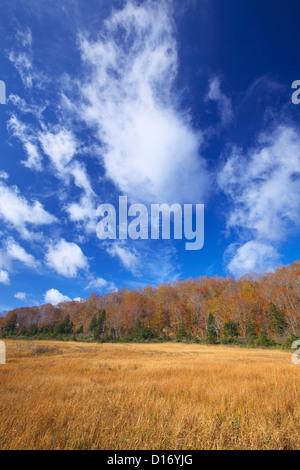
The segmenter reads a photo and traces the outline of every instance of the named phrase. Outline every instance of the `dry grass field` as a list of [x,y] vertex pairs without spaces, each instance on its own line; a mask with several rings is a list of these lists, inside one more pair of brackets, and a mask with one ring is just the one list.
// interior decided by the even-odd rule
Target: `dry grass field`
[[300,367],[291,364],[290,352],[179,344],[95,344],[47,342],[6,341],[7,351],[7,365],[0,365],[0,449],[139,449],[165,450],[178,449],[300,449],[300,405],[299,401]]

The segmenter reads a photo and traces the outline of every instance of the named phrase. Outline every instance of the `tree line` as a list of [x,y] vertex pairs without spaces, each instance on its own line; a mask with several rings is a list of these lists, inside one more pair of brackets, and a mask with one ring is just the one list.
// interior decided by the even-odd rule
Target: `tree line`
[[289,344],[300,335],[300,260],[291,265],[277,269],[274,273],[260,276],[248,275],[236,280],[229,276],[225,278],[201,276],[197,279],[191,279],[133,290],[126,288],[100,296],[94,292],[88,299],[62,303],[56,306],[49,304],[39,306],[16,309],[7,313],[6,317],[0,319],[0,336],[5,337],[23,337],[45,339],[58,339],[107,342],[126,341],[184,341],[229,344],[247,344],[255,346],[274,346],[278,344]]

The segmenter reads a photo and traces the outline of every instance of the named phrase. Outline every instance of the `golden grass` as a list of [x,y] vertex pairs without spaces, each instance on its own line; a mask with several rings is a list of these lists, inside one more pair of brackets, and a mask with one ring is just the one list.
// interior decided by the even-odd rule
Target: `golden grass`
[[82,449],[137,450],[206,449],[300,449],[300,407],[299,403],[300,367],[291,364],[291,353],[278,351],[177,344],[102,344],[6,341],[7,351],[7,365],[0,365],[0,449]]

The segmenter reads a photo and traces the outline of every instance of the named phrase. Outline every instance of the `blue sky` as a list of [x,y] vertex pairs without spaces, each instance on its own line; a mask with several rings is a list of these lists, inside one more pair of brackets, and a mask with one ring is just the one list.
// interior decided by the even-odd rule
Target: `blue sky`
[[[0,108],[0,311],[18,307],[88,297],[93,290],[102,295],[114,288],[139,287],[204,275],[241,276],[246,273],[263,273],[299,259],[300,201],[300,161],[299,106],[292,104],[292,82],[300,80],[299,45],[299,0],[223,0],[159,1],[69,0],[48,2],[43,0],[2,0],[0,24],[0,79],[6,83],[7,103]],[[205,244],[201,251],[185,251],[185,240],[154,240],[100,241],[96,235],[98,204],[116,204],[120,195],[127,195],[130,203],[205,204]]]

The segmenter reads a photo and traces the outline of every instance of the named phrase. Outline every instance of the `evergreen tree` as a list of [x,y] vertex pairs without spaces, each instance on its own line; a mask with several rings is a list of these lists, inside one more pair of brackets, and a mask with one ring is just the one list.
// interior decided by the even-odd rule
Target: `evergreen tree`
[[176,340],[177,342],[181,342],[185,336],[185,330],[183,321],[182,318],[177,326],[176,336]]
[[275,346],[276,344],[276,342],[270,338],[269,338],[265,332],[261,332],[255,342],[255,346],[262,347],[266,347]]
[[104,324],[106,316],[106,310],[105,312],[104,308],[99,316],[96,327],[94,331],[94,337],[96,340],[100,339],[101,335],[103,334],[104,328]]
[[271,302],[270,306],[269,310],[268,310],[270,318],[270,323],[272,331],[277,334],[282,335],[284,334],[286,329],[288,325],[285,319],[285,317],[284,312],[283,312],[279,309],[272,303]]
[[257,336],[254,323],[250,320],[248,320],[247,323],[246,327],[247,335],[250,339],[250,341],[254,341],[257,337]]
[[71,334],[73,329],[73,325],[69,315],[67,315],[64,320],[63,323],[63,334]]
[[14,334],[16,333],[17,323],[17,314],[14,314],[8,318],[6,325],[6,332],[9,334]]
[[36,336],[38,333],[38,328],[36,324],[35,325],[34,324],[28,332],[28,336]]
[[69,315],[67,315],[62,322],[57,325],[54,332],[55,335],[67,335],[71,334],[73,327],[71,320]]
[[77,331],[77,334],[82,334],[83,332],[83,325],[81,324]]
[[92,318],[92,319],[89,326],[89,332],[93,333],[93,335],[97,327],[97,319],[95,314]]
[[225,341],[227,341],[229,343],[234,343],[236,340],[239,334],[238,328],[238,324],[232,320],[229,321],[224,324],[224,335]]
[[134,330],[134,338],[137,340],[141,340],[143,335],[143,331],[142,324],[140,319],[139,318],[136,322],[136,324]]
[[206,342],[211,344],[215,344],[217,340],[217,326],[214,317],[212,313],[209,313],[209,315],[207,321],[207,331]]

